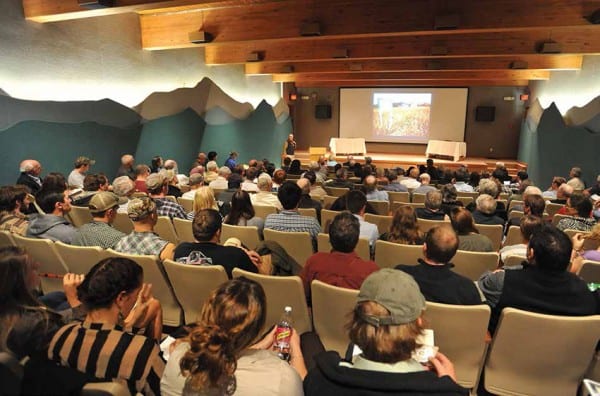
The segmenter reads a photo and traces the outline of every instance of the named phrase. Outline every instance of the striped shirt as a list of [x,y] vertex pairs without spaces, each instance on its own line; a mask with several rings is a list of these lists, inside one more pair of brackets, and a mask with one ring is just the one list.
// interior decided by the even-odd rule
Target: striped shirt
[[291,210],[284,210],[277,214],[271,214],[267,216],[265,223],[264,228],[280,231],[293,232],[308,232],[312,238],[316,238],[321,229],[321,228],[316,218],[300,215],[297,211]]
[[124,332],[120,326],[100,323],[92,323],[87,321],[82,323],[77,322],[66,325],[59,329],[52,339],[48,351],[49,359],[65,366],[93,376],[99,379],[117,382],[127,386],[132,394],[142,392],[146,395],[160,395],[160,380],[164,370],[165,364],[159,355],[159,347],[153,340],[141,335],[136,335]]
[[77,229],[72,241],[72,245],[81,246],[98,246],[105,249],[112,248],[126,235],[120,231],[114,228],[110,225],[106,223],[98,221],[93,221],[83,225]]

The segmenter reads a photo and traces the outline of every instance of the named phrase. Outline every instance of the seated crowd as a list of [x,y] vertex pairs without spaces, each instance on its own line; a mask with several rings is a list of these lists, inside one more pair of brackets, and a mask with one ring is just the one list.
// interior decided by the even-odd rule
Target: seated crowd
[[[600,248],[583,250],[586,240],[600,241],[598,185],[585,190],[579,168],[572,168],[568,178],[555,177],[546,192],[535,186],[523,170],[513,180],[500,162],[491,174],[471,172],[464,165],[455,171],[434,166],[433,161],[406,169],[379,169],[368,157],[363,165],[350,156],[345,163],[337,163],[334,156],[309,163],[305,170],[299,160],[286,157],[280,169],[266,159],[241,164],[233,151],[220,168],[217,152],[199,153],[188,174],[181,173],[176,161],[155,156],[151,165],[136,164],[132,155],[124,155],[116,177],[111,184],[106,175],[89,173],[96,161],[79,156],[68,179],[58,172],[41,177],[42,165],[36,160],[23,160],[16,185],[0,187],[0,230],[32,238],[41,238],[77,246],[95,246],[129,255],[150,255],[191,265],[223,265],[229,281],[215,289],[203,306],[198,321],[174,330],[163,329],[160,302],[152,297],[152,285],[144,283],[142,267],[129,258],[112,257],[101,260],[85,274],[65,274],[63,280],[64,291],[50,297],[39,292],[38,264],[22,247],[0,247],[0,352],[9,352],[19,359],[29,356],[22,393],[55,394],[75,392],[87,382],[101,380],[120,382],[133,394],[212,394],[323,395],[341,391],[345,394],[466,394],[470,391],[457,384],[452,362],[440,351],[424,365],[413,358],[418,336],[423,333],[425,301],[459,305],[489,304],[492,314],[488,329],[493,338],[502,308],[511,307],[545,314],[580,316],[600,314],[600,289],[593,292],[578,274],[584,260],[600,261]],[[360,292],[347,327],[350,341],[363,351],[351,361],[331,351],[308,357],[298,332],[292,330],[288,363],[272,352],[275,332],[266,321],[266,296],[261,284],[244,277],[233,279],[234,268],[264,275],[279,275],[278,265],[301,278],[308,306],[312,305],[311,282],[315,280]],[[482,274],[475,282],[456,271],[452,260],[462,251],[499,253],[498,267]],[[309,233],[313,247],[306,262],[298,262],[278,244],[263,237],[267,230]],[[423,253],[416,263],[397,256],[395,268],[381,268],[376,264],[378,244],[412,245]],[[171,242],[156,232],[158,221],[187,220],[195,241]],[[246,246],[235,238],[223,239],[224,226],[256,226],[259,246]],[[69,216],[74,206],[88,209],[92,220],[75,228]],[[114,227],[116,217],[127,214],[133,229],[127,234]],[[164,332],[173,332],[177,340],[165,351],[158,346]],[[507,241],[501,246],[482,230],[493,225]],[[322,230],[328,235],[331,251],[317,251],[317,240]],[[26,380],[41,370],[52,387],[41,389],[40,382]],[[384,229],[369,220],[368,214],[384,216],[390,224]],[[395,193],[404,193],[421,203],[394,203]],[[348,189],[327,205],[330,189]],[[503,266],[511,256],[521,257],[519,265]],[[376,211],[381,200],[390,204],[388,212]],[[361,237],[368,254],[360,257],[358,248]],[[270,214],[260,218],[258,209],[267,207]],[[519,240],[507,243],[517,227]],[[337,212],[325,225],[325,212]],[[300,214],[303,209],[314,210],[314,216]],[[563,205],[553,213],[546,213],[553,205]]]

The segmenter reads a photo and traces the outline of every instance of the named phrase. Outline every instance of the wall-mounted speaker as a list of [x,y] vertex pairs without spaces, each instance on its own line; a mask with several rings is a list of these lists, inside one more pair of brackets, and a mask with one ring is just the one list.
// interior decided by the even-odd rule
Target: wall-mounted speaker
[[315,106],[315,118],[320,119],[330,119],[332,116],[332,109],[330,104],[319,104]]
[[481,122],[493,122],[495,118],[495,107],[493,106],[478,106],[476,107],[475,116],[475,120]]

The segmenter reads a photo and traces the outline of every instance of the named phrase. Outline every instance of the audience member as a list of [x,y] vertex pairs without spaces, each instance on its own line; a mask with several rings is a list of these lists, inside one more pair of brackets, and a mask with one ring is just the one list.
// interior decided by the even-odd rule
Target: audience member
[[562,183],[558,188],[556,192],[556,196],[555,199],[550,200],[550,204],[551,203],[566,205],[568,200],[573,193],[574,191],[573,187],[567,184],[568,183]]
[[217,178],[209,183],[210,188],[214,190],[223,190],[227,189],[228,185],[227,184],[227,179],[231,173],[231,171],[228,167],[224,166],[220,168],[219,169]]
[[387,177],[389,181],[390,182],[386,185],[382,186],[382,189],[387,191],[400,192],[406,192],[409,190],[408,189],[405,185],[401,184],[398,178],[398,173],[394,170],[390,170],[388,173]]
[[210,162],[211,161],[217,161],[218,153],[215,151],[209,151],[207,156],[207,160]]
[[433,180],[438,180],[440,179],[440,175],[438,170],[434,165],[434,160],[432,159],[427,159],[425,172],[431,176],[429,177]]
[[279,170],[275,170],[272,179],[272,190],[273,192],[277,192],[278,188],[286,181],[287,177],[286,171],[282,169],[277,169]]
[[166,169],[166,168],[159,173],[164,177],[167,188],[165,195],[171,196],[177,198],[181,197],[182,195],[181,189],[177,185],[179,181],[176,171],[172,169]]
[[28,159],[21,162],[19,167],[20,175],[16,182],[17,185],[25,185],[30,189],[32,194],[36,195],[42,186],[42,182],[40,178],[42,167],[40,163],[36,160]]
[[135,191],[138,192],[149,193],[146,185],[146,181],[147,177],[151,174],[151,170],[146,164],[140,164],[135,167],[135,171],[136,177],[134,182],[135,186]]
[[330,187],[339,188],[349,188],[350,190],[354,189],[354,184],[348,180],[348,172],[346,168],[340,168],[335,172],[336,178],[326,182],[326,186]]
[[287,173],[288,172],[291,165],[292,159],[288,156],[287,156],[283,158],[283,162],[282,169],[283,170]]
[[135,160],[133,156],[129,154],[126,154],[121,157],[121,165],[118,169],[116,177],[124,176],[128,176],[130,179],[135,180],[136,175],[133,166]]
[[74,168],[71,172],[68,177],[68,183],[69,187],[74,188],[83,188],[83,184],[84,178],[86,174],[89,170],[90,166],[94,164],[95,161],[83,156],[81,156],[76,159],[74,164]]
[[205,184],[209,184],[213,181],[217,179],[218,175],[217,170],[218,172],[218,164],[214,161],[209,161],[206,166],[206,171],[204,177]]
[[451,224],[458,236],[459,240],[459,250],[479,252],[490,252],[494,251],[493,244],[489,237],[480,234],[474,223],[472,215],[466,208],[457,207],[452,210],[450,216]]
[[557,197],[557,191],[560,186],[566,182],[565,178],[557,176],[555,176],[552,180],[550,187],[547,190],[543,192],[542,196],[547,199],[556,199]]
[[[231,200],[231,210],[224,220],[224,223],[237,226],[252,226],[257,227],[259,234],[262,238],[264,226],[264,219],[256,216],[248,193],[242,190],[239,190],[234,193]],[[254,249],[256,246],[250,246],[248,247]]]
[[441,208],[442,202],[442,193],[436,189],[426,192],[425,199],[425,208],[416,208],[415,211],[418,218],[429,220],[437,220],[442,221],[448,219],[448,216],[443,212]]
[[430,191],[438,190],[434,187],[435,186],[430,185],[431,179],[430,175],[427,173],[422,173],[419,177],[419,178],[421,185],[413,190],[412,193],[415,194],[426,194]]
[[[539,218],[543,218],[545,207],[545,201],[541,196],[537,195],[527,195],[523,202],[523,215],[531,215]],[[508,221],[506,229],[508,233],[508,227],[515,225],[520,225],[521,219],[516,216]]]
[[457,191],[454,185],[450,183],[447,183],[442,186],[440,190],[442,194],[442,202],[441,209],[445,214],[449,216],[453,208],[458,207],[464,207],[463,203],[457,199]]
[[313,280],[318,280],[331,285],[352,289],[359,289],[362,283],[367,276],[380,268],[372,261],[365,261],[356,254],[355,249],[359,239],[360,227],[358,219],[347,212],[341,212],[334,219],[329,228],[329,237],[332,248],[332,252],[317,252],[308,259],[300,275],[304,284],[304,288],[309,306],[311,301],[310,285]]
[[193,219],[198,212],[205,209],[211,209],[219,211],[221,214],[221,211],[213,191],[209,186],[203,186],[196,190],[196,194],[194,195],[193,210],[187,216],[189,220],[193,220]]
[[570,169],[569,178],[570,178],[567,182],[567,184],[571,186],[575,190],[583,190],[585,189],[585,185],[581,178],[582,172],[581,168],[579,167],[574,167]]
[[[88,312],[84,322],[74,322],[66,325],[59,329],[51,340],[48,350],[48,359],[86,374],[90,379],[100,378],[106,381],[112,380],[124,384],[131,393],[160,394],[160,381],[164,368],[164,363],[159,354],[160,349],[155,340],[161,338],[162,324],[159,305],[151,296],[151,285],[143,284],[143,268],[133,261],[125,258],[108,258],[99,262],[91,269],[77,289],[77,295]],[[131,333],[123,329],[146,327],[150,328],[148,336]],[[124,327],[122,317],[126,317]]]
[[426,235],[423,250],[424,259],[419,259],[417,265],[399,265],[395,268],[409,274],[414,278],[426,300],[445,304],[474,305],[483,303],[481,297],[473,281],[453,271],[451,261],[457,251],[459,244],[458,237],[451,227],[444,225],[432,227]]
[[593,205],[592,205],[591,201],[580,192],[574,192],[568,200],[566,213],[569,217],[562,219],[558,222],[557,227],[560,230],[565,230],[569,229],[581,231],[591,231],[592,227],[596,224],[596,220],[591,215]]
[[83,246],[98,246],[104,249],[113,248],[126,235],[111,226],[116,216],[119,205],[126,203],[127,199],[118,197],[117,195],[111,192],[99,192],[92,197],[89,204],[89,209],[93,219],[92,221],[83,225],[77,229],[72,241],[72,245]]
[[472,216],[476,224],[495,225],[495,224],[504,225],[505,221],[500,217],[496,215],[496,207],[497,203],[492,196],[486,194],[482,194],[477,197],[476,202],[476,209],[473,211]]
[[359,221],[360,225],[360,236],[368,239],[371,246],[374,245],[379,236],[378,228],[375,224],[367,222],[364,219],[366,209],[367,201],[365,194],[357,190],[352,190],[345,195],[345,209],[349,210]]
[[417,167],[413,167],[407,174],[408,177],[400,181],[401,184],[410,189],[414,189],[420,186],[420,184],[418,180],[417,179],[419,175],[419,171]]
[[83,187],[83,191],[74,190],[70,196],[72,200],[72,205],[80,207],[87,207],[92,197],[97,193],[101,191],[108,191],[110,187],[108,180],[105,175],[100,173],[101,174],[89,174],[84,177]]
[[473,192],[474,188],[468,184],[469,178],[469,173],[464,169],[458,169],[454,174],[454,181],[455,179],[454,185],[457,192]]
[[417,245],[422,245],[424,241],[424,233],[420,231],[415,210],[410,206],[400,206],[394,214],[389,232],[383,233],[380,237],[381,240],[400,244]]
[[125,176],[122,176],[114,179],[112,185],[114,193],[120,197],[127,198],[127,202],[119,206],[117,213],[127,213],[127,208],[129,200],[135,191],[135,186],[133,181],[129,177]]
[[211,259],[211,264],[216,265],[222,265],[231,279],[233,268],[240,268],[246,271],[257,273],[258,271],[257,267],[245,251],[237,247],[219,245],[222,225],[222,218],[218,211],[211,209],[202,209],[196,213],[192,225],[192,230],[196,242],[182,242],[176,248],[174,254],[175,260],[190,263],[195,263],[196,252],[200,252],[206,257]]
[[[484,178],[486,179],[481,179],[477,187],[477,191],[479,192],[479,195],[486,194],[492,197],[496,202],[496,208],[494,212],[495,215],[501,218],[505,221],[508,219],[507,209],[505,204],[501,201],[498,201],[499,194],[499,190],[498,185],[495,181],[489,178]],[[469,211],[473,212],[476,208],[476,202],[470,202],[466,207]]]
[[308,180],[310,184],[310,189],[309,193],[311,198],[315,199],[320,201],[327,193],[321,186],[320,184],[317,184],[317,179],[315,173],[310,171],[304,173],[302,177]]
[[236,167],[237,163],[238,153],[235,151],[231,151],[233,152],[230,152],[228,159],[225,161],[224,166],[228,167],[231,171]]
[[301,163],[299,160],[295,159],[291,162],[289,170],[287,172],[288,174],[293,175],[299,175],[303,173],[303,172],[301,168]]
[[586,194],[586,196],[600,195],[600,175],[598,175],[596,179],[596,183],[591,187],[585,190],[584,189],[584,193]]
[[572,239],[573,247],[576,257],[572,261],[570,272],[578,274],[584,260],[588,260],[600,262],[600,243],[596,249],[584,250],[584,242],[588,239],[595,241],[600,241],[600,224],[596,224],[589,233],[576,233]]
[[199,173],[197,173],[190,175],[189,182],[189,184],[190,190],[182,194],[182,198],[186,199],[190,199],[193,200],[196,192],[199,188],[203,186],[204,179],[203,175]]
[[572,243],[566,234],[551,225],[542,224],[538,231],[533,233],[529,242],[526,255],[528,263],[521,269],[508,269],[491,272],[482,275],[478,282],[479,287],[486,297],[486,303],[492,307],[492,314],[489,329],[494,332],[502,309],[506,307],[510,307],[543,314],[574,316],[586,316],[600,313],[597,300],[584,281],[567,270],[572,257]]
[[175,218],[187,219],[187,215],[182,206],[168,198],[165,197],[168,189],[167,182],[164,175],[161,170],[161,173],[151,174],[146,178],[146,185],[148,189],[149,196],[156,202],[157,216],[167,216],[172,219]]
[[501,262],[504,263],[509,256],[517,256],[526,257],[528,244],[534,232],[538,231],[543,223],[543,219],[539,216],[527,214],[518,220],[520,221],[519,225],[522,238],[522,243],[513,245],[504,246],[499,252]]
[[[311,198],[310,191],[310,181],[307,177],[302,177],[297,181],[297,185],[302,189],[302,195],[300,200],[298,204],[298,208],[314,208],[316,212],[317,218],[320,222],[321,215],[322,205],[320,201],[315,200]],[[305,172],[310,173],[309,177],[315,178],[313,172]]]
[[390,269],[383,269],[371,274],[362,284],[350,322],[347,326],[350,341],[361,349],[362,353],[356,357],[353,364],[341,359],[337,352],[329,351],[316,356],[316,365],[308,374],[304,382],[304,391],[307,396],[320,395],[417,395],[431,394],[440,395],[468,395],[469,391],[457,385],[453,364],[440,351],[429,360],[430,369],[412,358],[418,345],[417,336],[424,333],[424,321],[422,317],[425,306],[425,300],[413,278],[403,272]]
[[29,225],[28,217],[20,210],[29,207],[30,201],[29,187],[22,185],[18,185],[16,186],[4,186],[0,187],[0,230],[9,232],[25,236]]
[[221,214],[225,214],[229,213],[229,211],[233,194],[239,190],[242,184],[242,178],[238,173],[233,173],[227,178],[228,188],[225,190],[220,192],[215,196],[217,203],[223,210],[219,209]]
[[388,201],[389,197],[387,191],[377,189],[377,181],[374,175],[369,175],[364,178],[364,186],[366,194],[366,199],[369,200],[384,201]]
[[170,356],[161,383],[162,395],[169,396],[192,395],[226,395],[231,394],[250,395],[259,393],[266,395],[287,395],[296,396],[303,395],[302,380],[306,373],[298,332],[291,330],[290,349],[290,364],[282,360],[272,351],[274,340],[274,328],[257,342],[264,327],[267,316],[266,298],[263,288],[259,283],[242,277],[225,283],[212,292],[202,309],[199,320],[191,330],[189,335],[176,345]]
[[161,260],[173,258],[173,253],[175,245],[161,238],[153,232],[158,218],[156,201],[148,197],[133,198],[129,203],[128,208],[128,216],[133,221],[134,230],[128,235],[124,237],[115,245],[114,250],[124,253],[142,255],[151,255],[158,256]]
[[272,179],[268,174],[264,173],[258,177],[257,187],[258,185],[259,192],[251,195],[251,200],[253,205],[257,205],[272,206],[276,207],[279,211],[283,210],[283,207],[278,196],[271,193],[272,187]]
[[163,158],[160,156],[154,156],[151,161],[150,172],[151,173],[157,173],[161,170],[163,169]]
[[265,221],[265,228],[281,231],[296,232],[308,232],[313,239],[314,246],[316,246],[316,238],[321,228],[316,218],[300,215],[297,210],[302,194],[301,188],[295,183],[291,181],[286,181],[278,190],[277,196],[282,205],[283,209],[280,213],[268,215]]
[[249,167],[245,173],[245,178],[241,185],[241,189],[248,192],[255,193],[259,192],[259,189],[255,180],[258,176],[258,169],[255,167]]
[[43,214],[31,214],[29,225],[25,236],[52,240],[53,241],[60,241],[67,244],[71,243],[76,230],[64,216],[71,210],[71,201],[67,190],[61,192],[57,191],[48,191],[41,194],[35,200],[43,212]]

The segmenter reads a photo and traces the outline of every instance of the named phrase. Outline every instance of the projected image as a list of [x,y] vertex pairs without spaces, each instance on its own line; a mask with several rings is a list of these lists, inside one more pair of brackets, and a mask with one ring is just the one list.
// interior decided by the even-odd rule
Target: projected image
[[373,95],[373,128],[374,136],[379,137],[395,137],[418,140],[427,138],[429,134],[431,102],[432,93],[375,93]]

